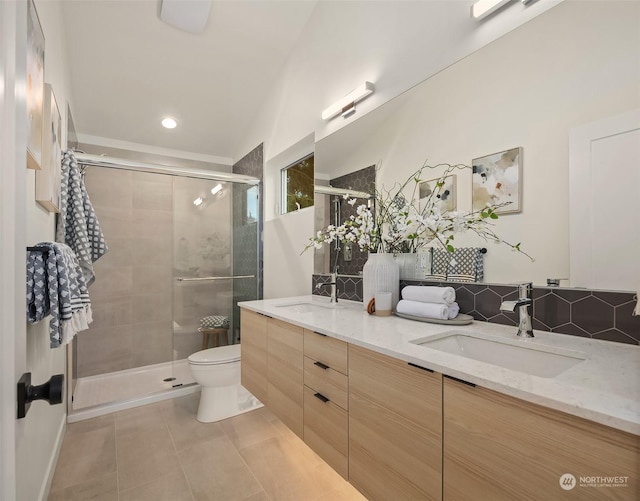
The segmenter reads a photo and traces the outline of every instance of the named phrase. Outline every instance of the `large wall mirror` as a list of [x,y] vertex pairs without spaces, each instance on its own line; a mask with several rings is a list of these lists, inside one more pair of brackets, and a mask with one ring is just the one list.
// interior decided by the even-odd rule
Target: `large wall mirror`
[[[635,290],[637,286],[623,281],[612,284],[604,279],[585,284],[570,276],[573,259],[590,250],[572,245],[570,238],[570,165],[573,155],[570,146],[572,134],[588,125],[640,109],[640,33],[638,29],[639,5],[635,2],[603,2],[564,2],[423,82],[400,96],[317,142],[315,146],[316,174],[326,180],[335,179],[375,165],[375,187],[389,187],[406,178],[425,163],[432,165],[443,163],[471,165],[473,159],[513,148],[522,148],[521,211],[504,215],[496,222],[495,231],[506,240],[517,242],[535,259],[534,263],[502,245],[488,244],[485,259],[485,283],[515,283],[529,281],[545,286],[547,278],[561,278],[560,286],[578,286],[599,289]],[[607,225],[618,225],[616,233],[622,243],[640,255],[640,211],[626,203],[619,214],[615,196],[602,206],[612,213]],[[615,164],[620,158],[606,160],[599,170],[610,174],[599,177],[621,185],[632,185],[626,193],[638,192],[638,142],[634,145],[630,146],[629,161],[636,166],[626,171],[625,179],[618,179]],[[472,210],[472,174],[470,169],[457,173],[457,210]],[[639,276],[636,263],[601,257],[596,266],[605,267],[614,261]],[[316,206],[317,226],[328,222],[326,204]],[[316,259],[315,273],[328,273],[329,259]],[[456,241],[457,245],[483,245],[482,241],[464,237]],[[598,200],[598,186],[591,185],[591,197]]]

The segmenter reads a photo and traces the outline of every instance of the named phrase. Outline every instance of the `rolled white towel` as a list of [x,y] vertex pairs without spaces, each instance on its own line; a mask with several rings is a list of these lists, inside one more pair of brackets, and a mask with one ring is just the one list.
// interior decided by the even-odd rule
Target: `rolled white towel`
[[451,304],[455,302],[456,298],[455,289],[451,287],[421,286],[407,286],[402,289],[402,299],[430,303]]
[[413,316],[446,320],[455,318],[458,314],[459,310],[459,306],[455,303],[448,305],[447,304],[429,303],[403,299],[399,301],[396,307],[396,312]]
[[456,302],[453,303],[449,305],[448,315],[448,319],[453,319],[457,317],[459,313],[460,309],[458,304]]

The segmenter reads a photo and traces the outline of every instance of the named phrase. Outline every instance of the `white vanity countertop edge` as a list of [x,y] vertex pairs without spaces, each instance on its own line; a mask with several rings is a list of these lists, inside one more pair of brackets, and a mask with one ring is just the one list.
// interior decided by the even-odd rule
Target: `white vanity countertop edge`
[[[528,340],[516,338],[516,327],[476,321],[466,326],[445,325],[420,322],[394,317],[376,317],[365,312],[361,302],[340,301],[337,308],[309,308],[315,311],[295,311],[306,309],[289,305],[312,303],[329,306],[328,298],[310,295],[275,299],[240,302],[241,307],[409,362],[515,397],[597,422],[624,431],[640,435],[640,346],[624,344],[534,330],[535,338]],[[575,350],[587,355],[586,360],[553,378],[546,378],[535,376],[412,344],[413,340],[435,336],[452,330],[466,332],[479,332],[543,346],[548,350]]]

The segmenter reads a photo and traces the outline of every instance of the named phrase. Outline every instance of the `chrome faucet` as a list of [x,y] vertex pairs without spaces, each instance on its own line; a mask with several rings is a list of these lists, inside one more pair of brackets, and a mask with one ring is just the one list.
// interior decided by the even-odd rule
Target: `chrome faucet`
[[330,303],[338,303],[337,286],[337,273],[331,273],[330,276],[331,282],[325,283],[318,283],[316,286],[316,290],[326,286],[331,286],[330,293]]
[[518,289],[519,293],[519,298],[514,301],[503,301],[500,306],[500,311],[507,312],[515,312],[518,307],[519,320],[517,336],[528,338],[534,337],[531,320],[531,312],[533,305],[533,300],[531,296],[532,288],[532,283],[520,284]]

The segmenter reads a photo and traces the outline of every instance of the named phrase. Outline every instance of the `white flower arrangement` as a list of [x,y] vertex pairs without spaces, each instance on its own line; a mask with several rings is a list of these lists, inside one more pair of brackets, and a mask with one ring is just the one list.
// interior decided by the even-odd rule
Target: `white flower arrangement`
[[[330,225],[316,234],[305,248],[321,248],[323,244],[329,244],[337,240],[341,243],[349,242],[357,244],[362,251],[403,253],[416,252],[419,248],[436,243],[451,253],[455,250],[454,243],[455,235],[471,231],[486,240],[506,245],[532,259],[529,255],[521,250],[520,243],[512,244],[500,238],[493,230],[493,222],[499,218],[495,211],[511,203],[489,204],[483,209],[469,212],[440,210],[443,204],[441,191],[446,177],[456,170],[472,168],[463,164],[440,164],[432,167],[425,165],[409,177],[404,183],[395,185],[391,190],[384,190],[376,195],[373,210],[364,204],[358,206],[355,214],[339,226]],[[417,205],[416,196],[422,173],[427,169],[444,168],[444,172],[437,181],[435,188],[427,197],[422,199],[422,210]],[[356,199],[345,196],[349,204],[356,205]],[[411,192],[409,197],[404,197],[407,191]]]

